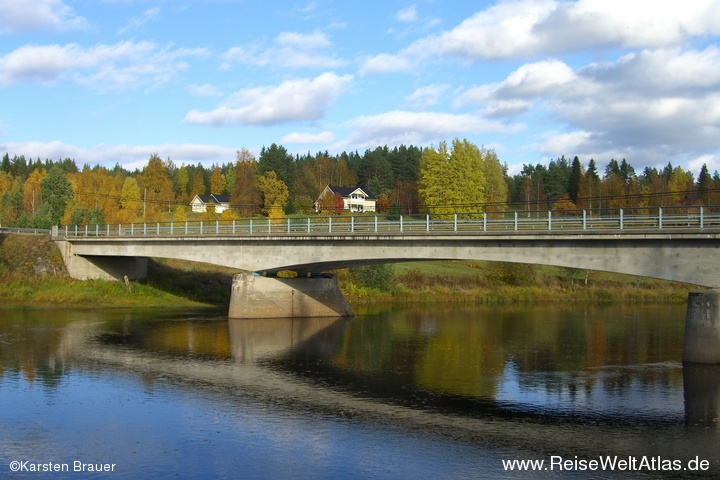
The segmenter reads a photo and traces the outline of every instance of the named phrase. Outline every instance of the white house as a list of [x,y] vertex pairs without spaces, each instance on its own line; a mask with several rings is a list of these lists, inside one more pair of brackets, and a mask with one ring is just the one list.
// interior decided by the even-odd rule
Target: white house
[[[315,211],[319,213],[322,209],[322,200],[330,196],[334,196],[338,194],[342,197],[344,204],[344,210],[348,210],[351,212],[372,212],[376,211],[376,197],[370,192],[360,187],[344,187],[328,185],[321,193],[315,203]],[[325,203],[327,204],[327,199]]]
[[224,211],[230,208],[230,195],[214,194],[210,194],[208,195],[196,195],[190,203],[193,212],[202,213],[207,211],[208,206],[213,205],[215,209],[215,213],[220,214]]

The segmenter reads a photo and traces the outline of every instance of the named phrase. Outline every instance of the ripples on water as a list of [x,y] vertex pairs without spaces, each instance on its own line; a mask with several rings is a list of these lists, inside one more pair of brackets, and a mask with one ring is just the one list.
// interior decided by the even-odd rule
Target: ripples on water
[[[503,472],[502,459],[549,459],[550,455],[591,460],[599,455],[661,456],[672,459],[706,458],[718,473],[717,403],[718,371],[685,369],[681,363],[684,308],[563,308],[507,309],[478,307],[405,309],[366,312],[353,319],[228,320],[214,315],[147,312],[52,312],[7,312],[0,324],[0,472],[7,474],[10,461],[116,463],[113,478],[530,478],[536,475]],[[597,478],[638,476],[638,472],[591,472]]]

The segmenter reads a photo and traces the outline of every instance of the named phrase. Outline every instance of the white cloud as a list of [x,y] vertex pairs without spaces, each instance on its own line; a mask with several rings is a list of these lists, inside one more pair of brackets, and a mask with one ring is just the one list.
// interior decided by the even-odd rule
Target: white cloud
[[397,146],[401,144],[426,145],[465,134],[472,134],[492,132],[512,132],[521,129],[519,125],[508,125],[497,122],[492,122],[477,116],[466,114],[455,114],[426,112],[393,111],[380,114],[359,117],[349,122],[349,126],[354,132],[347,138],[333,145],[333,150],[342,150],[375,147],[379,145]]
[[185,117],[185,122],[198,124],[221,125],[233,124],[246,125],[268,125],[296,121],[309,121],[321,119],[325,110],[345,89],[352,79],[350,75],[339,76],[333,73],[324,73],[312,79],[288,80],[275,87],[260,87],[241,90],[228,99],[225,103],[214,110],[207,112],[192,110]]
[[396,15],[396,19],[401,22],[410,23],[417,21],[418,18],[417,13],[417,9],[415,4],[398,11]]
[[574,70],[559,60],[549,60],[523,65],[498,83],[479,86],[465,91],[455,102],[456,106],[479,104],[486,117],[510,121],[520,114],[534,117],[533,121],[565,126],[570,133],[552,133],[535,145],[546,156],[569,155],[601,156],[620,158],[625,157],[638,164],[648,164],[684,161],[706,155],[717,155],[720,132],[720,48],[711,46],[701,51],[672,49],[647,50],[626,55],[614,62],[595,63]]
[[223,95],[222,91],[216,86],[207,84],[202,85],[190,85],[186,88],[193,94],[198,96],[211,97],[219,97]]
[[79,166],[85,163],[103,165],[111,167],[118,163],[128,170],[143,169],[151,155],[156,153],[162,158],[170,158],[177,164],[194,164],[201,163],[208,166],[214,163],[220,164],[233,161],[237,149],[218,145],[196,144],[121,145],[97,145],[89,148],[81,147],[57,141],[45,142],[0,143],[0,150],[13,154],[24,155],[31,158],[52,159],[73,158]]
[[134,42],[126,41],[111,45],[99,45],[89,48],[82,47],[76,44],[58,45],[26,45],[0,57],[0,86],[26,82],[48,84],[64,81],[86,84],[100,89],[133,87],[139,85],[157,85],[168,80],[188,66],[181,59],[185,57],[204,55],[204,50],[161,48],[151,42]]
[[258,43],[235,47],[228,50],[224,56],[226,63],[243,63],[262,67],[270,65],[283,68],[303,68],[308,67],[331,68],[346,65],[345,61],[334,56],[327,55],[323,52],[333,45],[323,32],[318,31],[308,34],[303,34],[291,32],[284,32],[279,34],[268,47],[264,48]]
[[76,15],[73,9],[69,7],[61,0],[37,0],[29,1],[7,0],[0,0],[0,34],[25,33],[44,30],[57,30],[61,31],[85,28],[87,24],[86,19]]
[[361,60],[360,74],[387,73],[402,72],[408,70],[414,66],[413,61],[405,57],[387,54],[381,54],[370,57],[367,57]]
[[409,106],[416,109],[426,109],[435,105],[439,102],[440,97],[450,88],[450,84],[436,84],[422,87],[419,88],[409,95],[405,97],[404,101]]
[[118,35],[123,35],[131,31],[138,29],[145,24],[155,20],[161,12],[161,10],[158,6],[144,11],[142,15],[131,18],[129,22],[125,26],[118,30]]
[[294,132],[284,136],[281,140],[281,143],[294,144],[323,144],[331,142],[334,140],[334,134],[329,131],[324,131],[316,134],[310,133]]
[[574,2],[564,2],[557,0],[520,0],[501,2],[473,15],[451,30],[418,40],[396,54],[384,53],[364,59],[360,70],[364,73],[385,73],[412,69],[428,58],[453,57],[472,60],[529,58],[582,51],[598,47],[643,48],[679,47],[685,45],[689,38],[720,34],[720,11],[715,0],[688,0],[684,2],[660,2],[648,0],[581,0]]

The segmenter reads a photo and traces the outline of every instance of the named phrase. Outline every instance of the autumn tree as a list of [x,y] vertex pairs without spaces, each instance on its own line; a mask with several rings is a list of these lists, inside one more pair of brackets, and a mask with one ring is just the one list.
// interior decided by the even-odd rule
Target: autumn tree
[[223,194],[226,189],[226,183],[225,178],[219,166],[215,165],[213,168],[210,178],[210,194]]
[[47,173],[44,169],[33,170],[27,178],[23,186],[23,207],[25,212],[33,216],[40,210],[42,203],[42,199],[40,193],[42,180],[46,177]]
[[132,177],[126,177],[120,195],[120,207],[128,212],[130,218],[134,218],[138,216],[142,213],[143,203],[139,185],[136,179]]
[[153,154],[150,158],[147,165],[144,169],[141,177],[145,207],[146,219],[151,220],[156,218],[164,210],[170,210],[174,200],[172,184],[168,171],[164,163],[157,154]]
[[190,182],[189,172],[186,166],[182,165],[177,171],[174,180],[174,189],[176,197],[179,203],[184,205],[189,203],[191,199],[188,194],[188,186]]
[[257,162],[254,156],[246,149],[242,149],[237,152],[235,168],[235,183],[231,195],[231,204],[240,216],[252,216],[258,213],[263,203],[262,191],[260,189],[257,179]]
[[258,185],[262,193],[264,204],[263,213],[272,218],[279,218],[283,216],[284,212],[284,208],[287,203],[289,196],[289,192],[287,187],[283,181],[278,178],[274,171],[270,171],[258,178]]
[[480,150],[482,167],[485,180],[485,195],[487,204],[484,211],[503,211],[506,207],[508,192],[508,186],[505,177],[505,172],[506,168],[500,162],[494,150],[488,150],[483,148]]
[[478,211],[482,209],[486,201],[486,185],[482,162],[482,154],[479,148],[466,140],[454,139],[452,146],[452,151],[448,152],[446,143],[442,142],[437,150],[430,148],[424,150],[421,160],[418,192],[423,210],[429,213],[444,215],[471,210]]
[[198,195],[203,195],[207,194],[207,189],[204,178],[204,175],[202,171],[197,171],[192,177],[190,188],[190,192],[189,196],[191,200]]

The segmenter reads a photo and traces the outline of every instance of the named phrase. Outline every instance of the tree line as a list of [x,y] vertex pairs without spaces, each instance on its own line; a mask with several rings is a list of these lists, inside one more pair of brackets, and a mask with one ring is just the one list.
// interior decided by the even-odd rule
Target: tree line
[[[316,211],[315,200],[327,185],[362,187],[376,195],[378,212],[447,214],[463,212],[490,212],[516,210],[528,213],[549,209],[570,211],[580,209],[591,211],[632,207],[720,205],[720,176],[717,171],[711,175],[704,164],[696,180],[692,173],[670,164],[660,170],[647,166],[640,174],[625,160],[610,159],[602,173],[593,158],[585,166],[578,157],[553,159],[548,164],[524,165],[521,172],[512,176],[493,150],[477,146],[466,140],[455,139],[449,146],[444,142],[427,148],[412,146],[384,147],[331,155],[327,151],[293,156],[282,146],[274,144],[262,148],[257,158],[246,149],[238,150],[234,161],[210,166],[177,164],[154,153],[143,168],[129,171],[117,164],[113,168],[85,165],[80,169],[72,158],[56,161],[4,155],[0,164],[0,226],[47,228],[57,224],[114,223],[200,219],[228,219],[261,215],[274,217],[292,214],[310,214]],[[230,195],[231,208],[220,214],[191,212],[189,203],[196,196],[210,193]],[[336,207],[321,214],[338,214]]]

